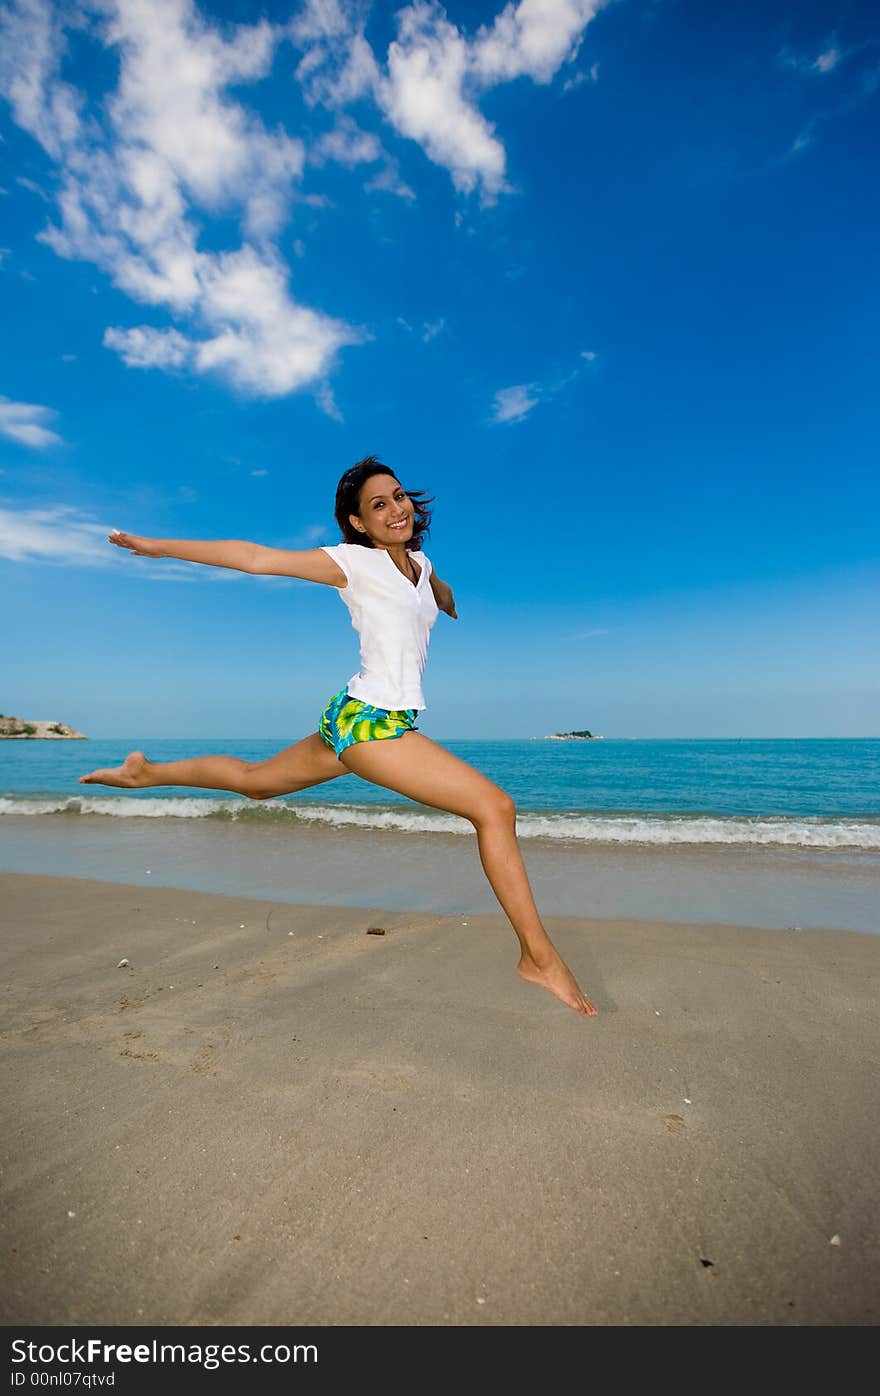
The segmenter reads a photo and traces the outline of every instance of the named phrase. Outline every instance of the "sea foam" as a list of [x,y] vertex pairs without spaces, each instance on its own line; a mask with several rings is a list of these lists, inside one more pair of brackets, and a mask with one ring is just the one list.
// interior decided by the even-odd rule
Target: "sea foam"
[[[520,811],[516,822],[520,838],[585,845],[686,846],[753,845],[821,850],[880,850],[880,824],[875,819],[654,814],[636,813],[598,813],[587,811]],[[295,803],[280,799],[255,803],[244,799],[200,797],[147,797],[121,796],[12,796],[0,797],[0,815],[122,818],[127,819],[214,819],[270,827],[320,826],[409,833],[474,834],[469,822],[457,816],[417,806],[392,805]]]

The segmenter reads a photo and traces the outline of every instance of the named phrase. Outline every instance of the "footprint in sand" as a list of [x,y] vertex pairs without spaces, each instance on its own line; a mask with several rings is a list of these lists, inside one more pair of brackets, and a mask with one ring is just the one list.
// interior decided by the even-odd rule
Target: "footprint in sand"
[[673,1134],[681,1134],[686,1128],[686,1122],[679,1114],[670,1114],[663,1117],[664,1122],[668,1131]]

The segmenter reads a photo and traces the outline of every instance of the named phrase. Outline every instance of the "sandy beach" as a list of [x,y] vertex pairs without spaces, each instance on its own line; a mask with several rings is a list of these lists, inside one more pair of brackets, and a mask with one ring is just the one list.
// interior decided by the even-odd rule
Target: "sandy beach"
[[310,906],[82,879],[0,873],[4,1014],[2,1321],[8,1324],[319,1324],[323,1325],[868,1324],[878,1320],[879,937],[847,930],[766,930],[727,926],[549,917],[548,927],[601,1014],[585,1021],[515,976],[516,942],[500,913],[457,916]]

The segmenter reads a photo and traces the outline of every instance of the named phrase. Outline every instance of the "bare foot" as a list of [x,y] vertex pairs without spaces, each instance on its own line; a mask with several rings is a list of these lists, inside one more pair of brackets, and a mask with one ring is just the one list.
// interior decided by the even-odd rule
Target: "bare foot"
[[147,774],[148,761],[143,752],[133,750],[119,767],[98,769],[79,778],[79,783],[94,783],[117,787],[134,788],[147,786],[151,783]]
[[540,966],[531,958],[523,955],[518,965],[518,972],[523,979],[547,989],[568,1006],[585,1016],[596,1016],[598,1011],[582,993],[573,975],[561,958],[554,951],[554,958]]

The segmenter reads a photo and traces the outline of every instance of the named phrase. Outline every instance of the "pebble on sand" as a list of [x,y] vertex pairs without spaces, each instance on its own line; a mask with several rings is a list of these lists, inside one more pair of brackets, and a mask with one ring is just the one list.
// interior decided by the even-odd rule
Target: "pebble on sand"
[[124,957],[117,963],[117,968],[128,967],[130,962],[128,958]]
[[384,928],[378,927],[369,927],[366,932],[366,934],[371,935],[384,936],[386,933]]

